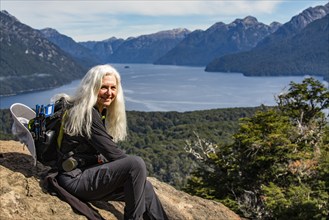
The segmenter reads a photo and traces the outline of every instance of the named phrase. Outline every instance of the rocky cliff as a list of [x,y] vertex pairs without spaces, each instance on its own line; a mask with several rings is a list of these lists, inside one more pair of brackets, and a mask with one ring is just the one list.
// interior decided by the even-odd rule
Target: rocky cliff
[[[85,217],[74,212],[68,204],[62,201],[57,197],[44,192],[42,181],[42,176],[46,173],[48,168],[38,163],[35,168],[32,164],[32,158],[25,147],[18,142],[12,141],[0,141],[0,176],[1,180],[0,185],[0,219],[63,219],[67,220],[86,219]],[[175,189],[171,186],[161,182],[154,178],[149,178],[153,185],[168,214],[169,219],[179,220],[192,219],[223,220],[240,219],[240,217],[220,203],[189,195]],[[91,204],[106,220],[123,219],[124,202],[96,202]]]

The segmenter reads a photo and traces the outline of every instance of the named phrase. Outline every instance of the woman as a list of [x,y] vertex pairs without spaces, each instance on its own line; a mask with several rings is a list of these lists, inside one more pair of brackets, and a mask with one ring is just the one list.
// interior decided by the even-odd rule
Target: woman
[[146,167],[143,160],[139,157],[126,155],[122,150],[117,147],[116,142],[124,140],[127,134],[126,127],[126,118],[123,91],[121,85],[121,79],[119,74],[114,68],[109,65],[100,65],[94,67],[89,70],[83,79],[74,96],[70,97],[66,95],[57,95],[57,98],[63,96],[70,106],[64,118],[64,134],[60,150],[64,154],[59,164],[59,168],[60,172],[57,178],[60,185],[73,195],[84,201],[90,201],[103,200],[108,201],[112,200],[125,202],[124,219],[167,219],[166,214],[150,182],[147,181]]

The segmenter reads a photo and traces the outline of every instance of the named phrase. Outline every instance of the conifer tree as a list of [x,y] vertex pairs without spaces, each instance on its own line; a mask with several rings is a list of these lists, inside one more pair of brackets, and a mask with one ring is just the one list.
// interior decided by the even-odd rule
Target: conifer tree
[[329,128],[323,111],[329,107],[329,89],[313,78],[307,78],[300,84],[292,82],[288,91],[278,96],[278,106],[273,108],[265,108],[257,113],[252,117],[242,119],[239,130],[234,136],[235,140],[233,144],[219,147],[216,152],[208,155],[188,183],[186,191],[196,195],[220,201],[245,217],[256,219],[325,219],[329,213],[329,185],[328,181],[329,171]]

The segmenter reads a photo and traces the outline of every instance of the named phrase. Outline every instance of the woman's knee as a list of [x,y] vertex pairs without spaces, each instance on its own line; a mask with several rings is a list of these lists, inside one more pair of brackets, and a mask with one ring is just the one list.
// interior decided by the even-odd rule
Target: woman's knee
[[146,176],[146,166],[144,161],[141,157],[137,156],[128,156],[130,157],[131,165],[132,170],[135,170],[136,171],[145,173]]
[[147,180],[145,184],[145,188],[146,196],[148,196],[153,197],[154,193],[154,188],[152,184]]

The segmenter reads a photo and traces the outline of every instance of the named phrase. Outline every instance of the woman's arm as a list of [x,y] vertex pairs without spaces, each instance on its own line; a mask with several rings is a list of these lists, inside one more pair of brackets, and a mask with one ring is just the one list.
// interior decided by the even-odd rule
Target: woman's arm
[[102,121],[101,116],[101,115],[97,110],[93,109],[92,114],[91,138],[88,140],[90,145],[92,146],[100,153],[109,161],[112,161],[123,158],[127,156],[122,150],[118,148],[117,144],[113,141],[111,137],[106,131],[106,129]]

